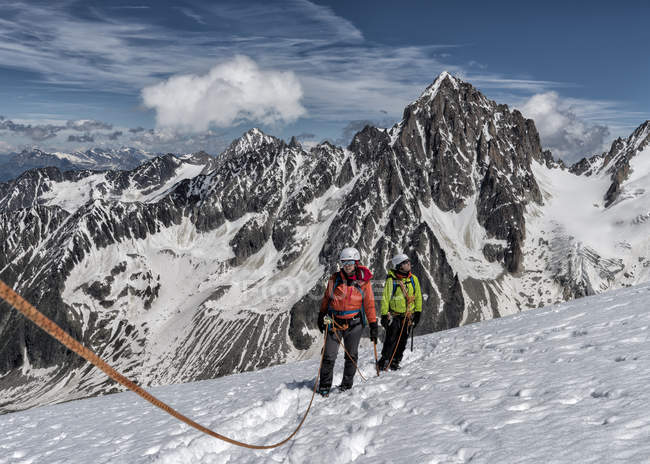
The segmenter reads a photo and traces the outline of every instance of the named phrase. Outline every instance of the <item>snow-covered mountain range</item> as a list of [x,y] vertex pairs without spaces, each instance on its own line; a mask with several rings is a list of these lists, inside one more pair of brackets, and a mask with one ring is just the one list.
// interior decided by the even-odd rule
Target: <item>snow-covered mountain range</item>
[[142,150],[130,147],[124,147],[117,149],[105,149],[97,147],[88,150],[69,153],[65,152],[45,152],[39,148],[26,149],[19,153],[12,153],[0,160],[0,182],[5,182],[17,177],[25,171],[45,167],[56,167],[63,171],[72,170],[132,170],[145,161],[154,158],[156,154],[146,152]]
[[[426,297],[420,330],[427,332],[446,329],[650,280],[650,121],[645,122],[628,138],[615,141],[610,152],[583,160],[569,169],[542,149],[534,121],[488,99],[469,84],[443,72],[404,112],[402,120],[389,129],[365,127],[346,149],[323,143],[307,151],[294,138],[288,143],[253,129],[237,140],[215,161],[194,161],[168,157],[157,158],[131,171],[61,173],[58,169],[36,169],[0,186],[0,277],[75,336],[140,384],[153,385],[204,379],[313,356],[318,349],[315,315],[328,275],[336,268],[336,255],[345,246],[357,246],[375,275],[375,292],[380,292],[391,255],[402,250],[411,256]],[[5,411],[85,396],[113,389],[102,375],[86,365],[16,313],[4,310],[0,319],[0,387]]]
[[[372,348],[366,339],[360,348],[359,366],[367,381],[357,376],[353,390],[316,399],[302,429],[288,444],[271,450],[253,450],[235,447],[190,428],[130,392],[47,406],[0,416],[0,463],[101,463],[159,464],[268,463],[313,464],[382,463],[563,464],[650,463],[650,391],[650,345],[648,336],[650,284],[644,284],[520,314],[415,338],[413,352],[406,350],[401,370],[375,377]],[[296,427],[310,402],[319,356],[309,360],[207,381],[151,388],[152,394],[218,433],[256,445],[274,444],[287,437]],[[341,382],[342,369],[339,357],[334,382]]]

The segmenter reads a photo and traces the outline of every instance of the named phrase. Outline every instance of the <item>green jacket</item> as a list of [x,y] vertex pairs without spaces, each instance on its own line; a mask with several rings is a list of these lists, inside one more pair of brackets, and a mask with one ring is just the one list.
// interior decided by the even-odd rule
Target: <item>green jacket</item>
[[[393,283],[396,278],[395,270],[389,270],[387,279],[384,286],[383,295],[381,305],[381,316],[386,315],[389,311],[397,313],[406,313],[406,301],[399,283],[393,292],[394,287]],[[414,307],[411,311],[422,312],[422,294],[418,278],[411,273],[411,276],[403,279],[408,295],[415,296]],[[410,282],[412,276],[414,285]]]

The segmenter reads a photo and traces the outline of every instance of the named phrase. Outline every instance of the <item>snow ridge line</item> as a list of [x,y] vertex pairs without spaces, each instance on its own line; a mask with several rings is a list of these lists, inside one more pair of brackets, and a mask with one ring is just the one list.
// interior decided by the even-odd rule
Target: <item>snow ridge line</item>
[[22,314],[52,337],[72,351],[82,357],[101,370],[109,377],[132,391],[150,403],[181,421],[205,434],[237,446],[252,449],[271,449],[284,445],[294,437],[303,425],[310,411],[316,392],[321,370],[328,330],[325,332],[319,368],[315,381],[311,399],[309,405],[298,426],[288,437],[281,441],[270,445],[256,445],[244,443],[213,431],[180,413],[145,390],[118,372],[91,350],[84,346],[18,294],[0,279],[0,298]]

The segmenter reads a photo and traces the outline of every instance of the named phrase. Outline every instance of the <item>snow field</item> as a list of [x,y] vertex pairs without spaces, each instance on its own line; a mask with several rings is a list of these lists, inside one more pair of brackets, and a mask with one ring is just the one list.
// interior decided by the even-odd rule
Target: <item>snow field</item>
[[[402,370],[375,377],[371,345],[366,340],[360,350],[360,367],[369,380],[363,383],[357,374],[355,387],[347,393],[333,393],[328,399],[317,397],[310,416],[294,440],[275,450],[257,451],[239,448],[199,433],[128,392],[50,406],[0,416],[0,464],[9,463],[243,463],[272,462],[300,463],[395,462],[440,463],[549,463],[650,463],[650,391],[650,346],[648,342],[650,283],[538,310],[416,338],[414,353],[407,348]],[[318,361],[314,359],[213,380],[154,388],[152,392],[188,416],[222,434],[253,444],[267,444],[283,440],[297,425],[308,404]],[[334,384],[340,383],[343,358],[341,349],[335,370]]]

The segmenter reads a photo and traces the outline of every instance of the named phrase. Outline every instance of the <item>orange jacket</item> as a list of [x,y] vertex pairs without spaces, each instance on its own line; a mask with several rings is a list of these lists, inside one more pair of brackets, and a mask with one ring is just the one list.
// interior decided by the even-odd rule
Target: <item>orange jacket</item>
[[[363,299],[361,293],[355,285],[349,285],[345,273],[341,270],[331,276],[328,282],[321,304],[320,311],[326,313],[331,307],[334,316],[343,319],[348,319],[358,315],[352,311],[362,309],[362,302],[368,323],[376,322],[375,302],[371,282],[372,274],[368,268],[363,266],[358,266],[354,282],[358,284],[363,294]],[[332,291],[338,274],[340,276],[339,281],[341,282],[336,288],[332,295]],[[350,313],[347,314],[337,313],[337,311],[345,311]]]

